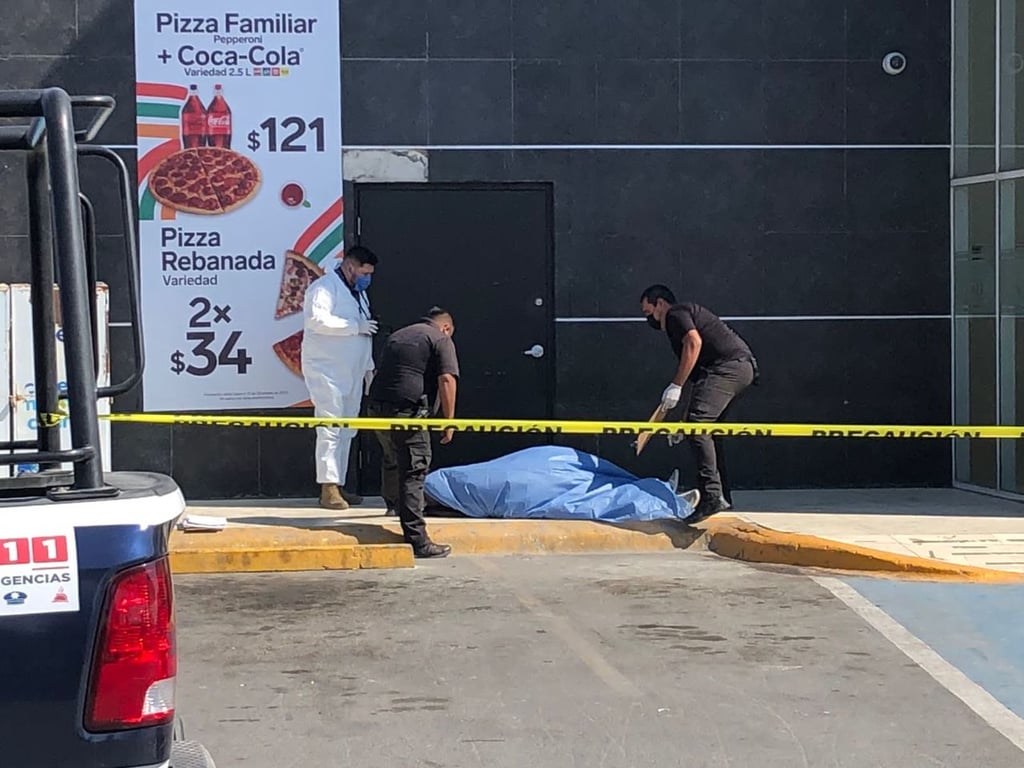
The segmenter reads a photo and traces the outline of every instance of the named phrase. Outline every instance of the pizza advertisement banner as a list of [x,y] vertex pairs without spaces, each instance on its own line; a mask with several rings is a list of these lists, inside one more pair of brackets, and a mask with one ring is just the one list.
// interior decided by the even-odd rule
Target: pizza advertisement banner
[[309,403],[301,373],[302,301],[308,283],[333,266],[343,246],[339,5],[337,0],[135,0],[139,228],[143,317],[147,358],[143,387],[145,411],[242,410],[289,407]]

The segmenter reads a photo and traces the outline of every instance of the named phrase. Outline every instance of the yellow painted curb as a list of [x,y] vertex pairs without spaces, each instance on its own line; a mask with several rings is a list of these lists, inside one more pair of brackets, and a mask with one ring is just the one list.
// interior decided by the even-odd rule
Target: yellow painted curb
[[[451,545],[454,555],[477,555],[665,552],[703,547],[723,557],[749,562],[815,568],[924,579],[992,583],[1024,583],[1024,574],[963,565],[881,551],[813,536],[779,531],[731,517],[717,517],[695,527],[674,520],[617,525],[581,521],[431,519],[427,525],[433,540]],[[214,533],[173,533],[171,539],[171,564],[176,573],[299,571],[336,569],[410,568],[414,565],[411,548],[404,544],[398,523],[339,522],[334,528],[301,528],[301,519],[283,524],[230,528]]]
[[945,562],[937,560],[897,554],[808,535],[779,531],[733,518],[711,519],[705,528],[707,547],[711,551],[722,556],[743,561],[847,571],[858,571],[933,580],[949,580],[983,583],[1024,583],[1024,574]]
[[350,536],[331,531],[316,532],[293,529],[255,528],[233,528],[213,533],[173,533],[170,542],[170,559],[172,571],[181,574],[219,573],[411,568],[415,564],[411,548],[403,543],[362,543]]
[[479,521],[445,520],[430,521],[428,525],[432,539],[452,546],[454,554],[492,555],[561,553],[566,554],[616,552],[630,553],[663,552],[690,548],[701,538],[703,532],[677,521],[663,521],[617,525],[581,521],[488,519]]
[[[398,523],[343,522],[332,528],[302,528],[284,524],[230,528],[215,532],[173,532],[170,543],[172,568],[178,573],[256,572],[373,568],[401,568],[414,566],[411,548],[404,544]],[[610,552],[636,553],[688,549],[703,536],[701,531],[674,520],[618,526],[583,521],[435,519],[428,523],[432,539],[452,546],[454,555],[563,554]]]
[[201,550],[173,551],[170,558],[172,570],[179,574],[190,574],[337,570],[411,568],[414,563],[411,547],[399,545],[347,546],[292,548],[265,548],[233,551]]

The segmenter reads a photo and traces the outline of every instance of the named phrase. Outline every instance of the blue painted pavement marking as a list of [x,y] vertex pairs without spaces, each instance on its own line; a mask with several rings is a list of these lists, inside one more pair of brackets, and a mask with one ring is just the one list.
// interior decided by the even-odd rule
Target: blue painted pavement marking
[[876,605],[1018,716],[1024,718],[1024,585],[997,586],[993,585],[932,583],[862,578],[850,578],[843,580],[865,598]]

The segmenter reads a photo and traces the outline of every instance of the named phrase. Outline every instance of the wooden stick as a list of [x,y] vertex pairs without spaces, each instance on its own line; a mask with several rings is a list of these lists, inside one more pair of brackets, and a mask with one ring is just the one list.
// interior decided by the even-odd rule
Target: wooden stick
[[[645,433],[640,435],[635,443],[636,451],[636,456],[639,456],[652,436],[652,433]],[[648,421],[652,423],[658,422],[662,422],[667,414],[660,403],[651,416]]]

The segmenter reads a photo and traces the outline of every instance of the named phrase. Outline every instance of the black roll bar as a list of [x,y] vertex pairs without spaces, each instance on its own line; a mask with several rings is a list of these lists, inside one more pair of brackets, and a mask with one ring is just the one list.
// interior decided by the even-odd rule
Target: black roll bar
[[90,312],[90,324],[92,335],[94,370],[98,381],[100,374],[100,369],[98,309],[96,305],[97,267],[97,233],[95,209],[89,197],[80,191],[79,198],[85,238],[84,243],[86,255],[86,265],[89,294],[92,298],[89,304]]
[[[76,140],[90,141],[110,116],[116,103],[110,96],[83,96],[72,98],[60,87],[36,90],[0,92],[0,118],[42,118],[45,136],[40,137],[37,119],[19,131],[4,130],[0,135],[0,149],[32,149],[30,165],[30,226],[33,236],[32,280],[36,386],[40,452],[0,456],[0,466],[33,461],[45,469],[63,461],[73,462],[72,493],[104,491],[98,417],[96,376],[90,322],[94,293],[90,293],[80,196]],[[57,405],[53,290],[54,264],[59,272],[71,441],[71,450],[60,450],[59,427],[61,413]],[[49,205],[43,204],[46,188],[47,179],[52,200],[52,228],[55,260],[49,256],[44,233]],[[75,107],[99,110],[84,130],[75,131],[73,113]],[[49,357],[49,348],[54,349],[54,358]],[[45,159],[38,160],[44,147]]]
[[88,109],[96,109],[97,113],[85,129],[76,131],[74,137],[76,141],[85,143],[93,141],[98,133],[106,123],[116,107],[116,101],[112,96],[104,95],[81,95],[69,97],[73,108]]
[[13,150],[30,151],[37,147],[45,134],[45,124],[43,120],[34,120],[29,126],[0,126],[0,150]]
[[[0,442],[0,450],[37,450],[39,446],[37,440],[12,440]],[[19,454],[19,459],[22,459]]]
[[[38,463],[42,466],[45,463],[53,460],[54,454],[50,452],[37,452],[33,453],[17,453],[5,455],[0,454],[0,466],[24,463]],[[92,446],[84,446],[77,448],[58,451],[60,459],[64,461],[76,462],[76,470],[80,463],[93,459],[99,459],[98,451]],[[79,489],[75,490],[92,490],[84,488]]]
[[128,167],[119,155],[106,147],[96,146],[78,146],[79,156],[89,156],[101,158],[114,165],[118,173],[122,223],[126,261],[126,270],[129,294],[129,311],[132,330],[132,344],[134,363],[128,376],[123,381],[97,389],[97,396],[101,398],[115,397],[126,393],[134,388],[141,380],[145,365],[143,326],[140,308],[141,302],[138,249],[132,179]]
[[85,129],[75,131],[73,121],[65,127],[73,139],[82,142],[92,141],[114,111],[117,101],[110,95],[84,95],[71,97],[62,88],[47,88],[43,89],[0,91],[0,117],[11,118],[42,118],[48,128],[56,114],[48,114],[44,102],[49,99],[61,102],[65,107],[50,107],[62,110],[66,108],[70,120],[72,108],[93,109],[98,110]]
[[[56,318],[53,286],[56,282],[53,248],[52,206],[48,189],[50,170],[47,156],[44,151],[32,151],[27,158],[27,171],[29,191],[29,221],[31,260],[30,296],[33,332],[35,400],[38,414],[59,413],[59,398],[55,330]],[[37,418],[37,450],[49,454],[60,452],[60,424],[49,418]],[[40,470],[56,469],[57,463],[52,459],[41,463]]]

